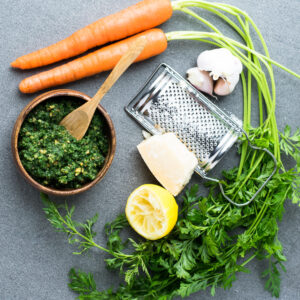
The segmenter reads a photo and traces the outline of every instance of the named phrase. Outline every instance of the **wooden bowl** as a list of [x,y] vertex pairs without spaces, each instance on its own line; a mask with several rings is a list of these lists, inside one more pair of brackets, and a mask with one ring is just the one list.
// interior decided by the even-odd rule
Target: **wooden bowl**
[[22,111],[18,117],[14,126],[11,140],[13,157],[17,167],[28,182],[36,188],[41,191],[45,193],[60,196],[65,196],[77,194],[86,191],[100,181],[104,177],[110,166],[112,162],[115,153],[116,143],[116,139],[115,130],[111,119],[109,115],[104,108],[100,105],[98,105],[97,109],[105,119],[107,124],[107,132],[109,140],[109,148],[108,153],[106,159],[102,168],[99,172],[94,180],[86,184],[79,188],[73,189],[65,189],[61,190],[45,186],[41,184],[32,178],[28,173],[23,166],[19,156],[18,145],[18,138],[20,130],[22,126],[23,122],[32,109],[42,102],[55,97],[64,96],[70,96],[74,98],[78,98],[80,100],[88,101],[92,99],[85,94],[78,91],[66,89],[59,89],[57,90],[49,91],[37,97],[30,102]]

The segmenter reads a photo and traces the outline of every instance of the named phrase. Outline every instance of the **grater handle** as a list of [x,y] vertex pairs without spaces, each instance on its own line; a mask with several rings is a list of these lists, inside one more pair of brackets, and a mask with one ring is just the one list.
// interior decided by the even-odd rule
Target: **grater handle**
[[235,202],[226,195],[224,191],[223,186],[220,180],[213,178],[207,177],[206,175],[202,177],[208,180],[213,181],[218,183],[222,194],[227,201],[234,205],[238,207],[242,207],[248,205],[253,201],[266,185],[270,180],[278,169],[278,165],[277,161],[275,157],[268,149],[255,146],[251,143],[249,138],[246,132],[241,128],[242,131],[245,135],[250,147],[251,148],[255,150],[260,150],[265,152],[273,159],[274,163],[274,168],[271,174],[255,193],[250,200],[244,203],[237,203]]

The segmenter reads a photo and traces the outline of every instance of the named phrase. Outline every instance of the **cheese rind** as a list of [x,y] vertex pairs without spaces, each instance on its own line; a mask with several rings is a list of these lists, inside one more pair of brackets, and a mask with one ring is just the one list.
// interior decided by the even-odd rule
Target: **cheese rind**
[[194,170],[198,163],[197,159],[194,153],[188,150],[188,148],[178,139],[174,133],[167,133],[160,135],[155,135],[141,142],[137,147],[144,161],[152,173],[161,184],[170,192],[175,196],[179,194],[184,187],[189,182]]

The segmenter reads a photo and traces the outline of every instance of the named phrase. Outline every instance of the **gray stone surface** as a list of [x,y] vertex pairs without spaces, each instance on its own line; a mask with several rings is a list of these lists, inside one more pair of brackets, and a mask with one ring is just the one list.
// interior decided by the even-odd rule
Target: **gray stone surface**
[[[13,163],[10,146],[10,136],[15,120],[22,109],[35,95],[22,95],[18,90],[18,82],[27,76],[36,73],[36,69],[24,72],[13,70],[8,66],[16,57],[52,43],[101,17],[117,11],[136,2],[136,0],[94,1],[67,0],[62,1],[54,0],[43,1],[33,0],[0,0],[0,33],[1,39],[0,68],[1,106],[0,113],[1,127],[0,162],[1,168],[0,191],[0,299],[6,300],[19,299],[74,299],[75,295],[67,287],[67,274],[70,268],[74,266],[93,273],[100,287],[105,289],[118,282],[118,275],[106,270],[104,263],[105,254],[94,251],[82,257],[72,255],[72,248],[67,242],[65,236],[54,231],[43,214],[38,191],[27,184],[17,171]],[[161,62],[166,62],[183,74],[186,69],[194,65],[198,53],[209,47],[203,43],[181,41],[170,43],[167,51],[160,56],[132,66],[107,95],[103,101],[103,105],[111,115],[117,134],[117,149],[114,161],[105,179],[91,190],[81,195],[67,199],[71,203],[76,205],[76,217],[84,219],[99,211],[100,218],[96,226],[99,243],[105,244],[103,225],[124,210],[126,200],[132,189],[144,183],[156,182],[141,160],[135,147],[142,140],[140,127],[126,115],[123,109],[154,68]],[[268,44],[271,56],[276,60],[300,73],[299,35],[300,31],[300,0],[294,0],[251,0],[225,0],[248,12],[258,25]],[[286,201],[286,211],[280,226],[280,239],[283,243],[285,252],[287,273],[282,276],[281,299],[300,299],[300,242],[300,209]],[[299,124],[300,107],[299,103],[300,81],[275,67],[277,90],[277,115],[280,130],[287,122],[294,130]],[[265,266],[262,262],[254,261],[249,265],[252,274],[240,274],[230,291],[217,290],[215,299],[271,299],[269,293],[265,291],[260,275]],[[203,30],[202,26],[190,18],[180,13],[175,13],[172,19],[162,26],[165,31],[194,29]],[[106,73],[63,86],[84,92],[92,96],[107,76]],[[232,111],[242,118],[242,96],[240,86],[232,96],[220,100],[219,105]],[[229,155],[217,168],[216,172],[231,166],[234,162]],[[208,291],[194,294],[188,299],[212,299]],[[227,32],[221,21],[205,13],[205,15]],[[257,115],[253,115],[253,125],[257,119]],[[201,181],[195,174],[193,181]]]

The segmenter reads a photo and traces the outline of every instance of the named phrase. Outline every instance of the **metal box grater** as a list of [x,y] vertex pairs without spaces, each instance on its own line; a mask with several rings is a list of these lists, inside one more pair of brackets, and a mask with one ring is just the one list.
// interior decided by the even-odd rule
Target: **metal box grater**
[[[213,178],[207,177],[207,173],[219,162],[242,134],[247,135],[242,128],[242,121],[232,114],[223,111],[214,104],[169,66],[165,64],[161,64],[149,78],[144,86],[125,109],[128,113],[148,131],[152,134],[160,134],[164,132],[174,132],[177,136],[196,156],[199,163],[195,170],[201,177],[218,182],[222,192],[226,199],[235,205],[242,206],[249,204],[271,178],[276,171],[275,167],[272,174],[268,179],[248,202],[240,204],[234,202],[226,196],[219,180]],[[274,156],[266,149],[261,149],[250,144],[250,147],[268,152],[276,162]]]

